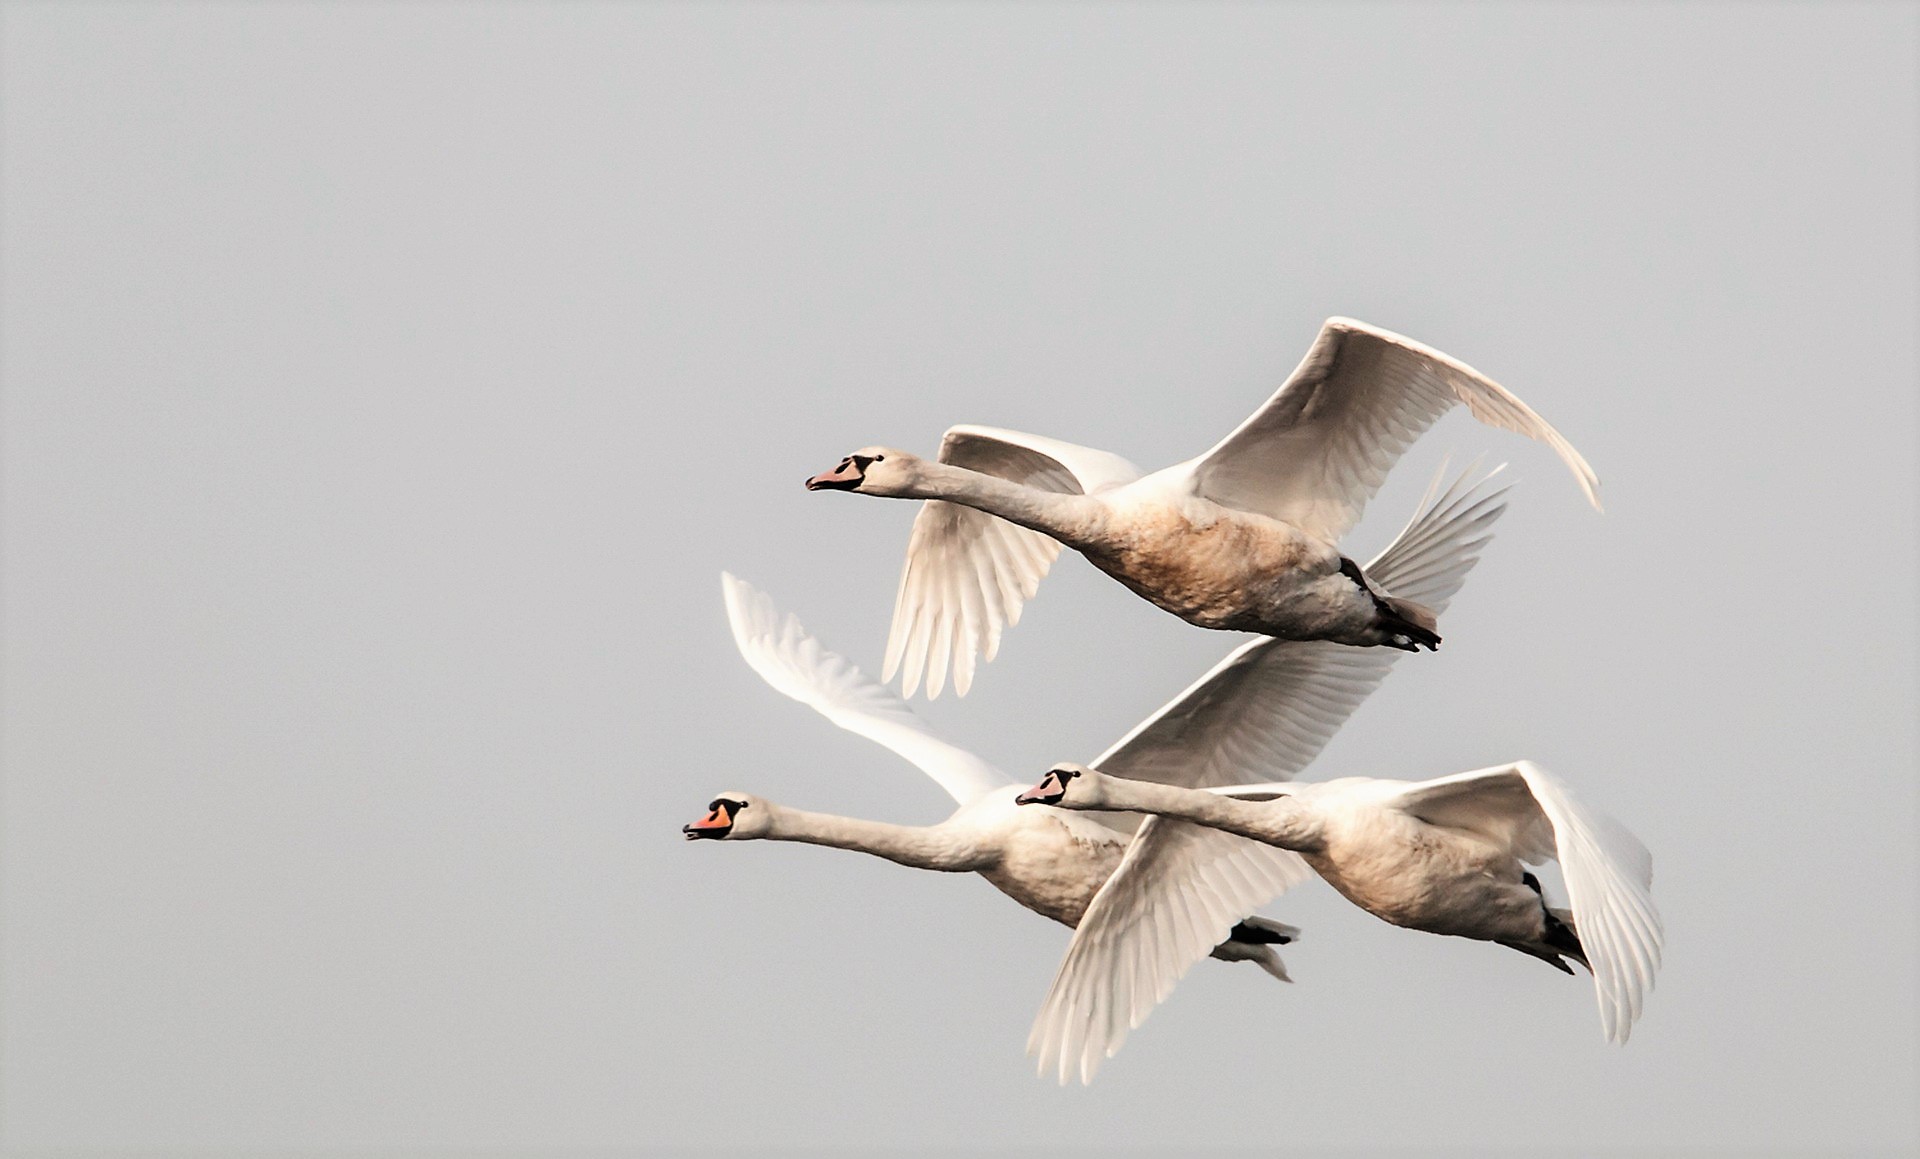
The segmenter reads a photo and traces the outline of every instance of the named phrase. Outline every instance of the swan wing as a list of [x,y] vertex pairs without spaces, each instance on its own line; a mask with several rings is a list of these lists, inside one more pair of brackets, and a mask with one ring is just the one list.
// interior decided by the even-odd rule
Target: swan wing
[[1398,597],[1417,601],[1439,614],[1445,612],[1490,539],[1492,526],[1506,510],[1505,496],[1511,484],[1494,488],[1493,481],[1506,468],[1504,463],[1480,475],[1477,463],[1467,468],[1442,490],[1448,467],[1443,463],[1410,521],[1390,545],[1364,567],[1365,573],[1380,587]]
[[1563,782],[1529,760],[1410,785],[1397,797],[1398,808],[1429,823],[1468,830],[1507,844],[1519,860],[1538,863],[1552,858],[1561,864],[1577,934],[1590,962],[1604,1034],[1614,1042],[1626,1042],[1661,961],[1664,936],[1661,918],[1650,894],[1652,863],[1647,848],[1615,820],[1581,803]]
[[[928,698],[937,697],[945,685],[950,663],[956,695],[967,694],[980,656],[993,660],[1004,628],[1017,622],[1024,603],[1031,597],[1062,547],[1055,539],[959,503],[926,500],[915,520],[898,589],[882,674],[883,682],[902,674],[902,694],[911,697],[924,679]],[[1069,494],[1090,493],[1139,478],[1139,470],[1118,456],[1034,435],[988,427],[964,425],[947,430],[938,457],[940,461],[1046,490]]]
[[962,805],[1009,782],[1002,774],[980,758],[937,737],[901,698],[863,673],[847,659],[825,649],[792,614],[782,615],[768,595],[724,571],[721,580],[728,617],[736,645],[747,663],[775,690],[812,708],[838,726],[883,745],[919,767]]
[[1300,855],[1189,822],[1157,816],[1148,817],[1118,868],[1097,893],[1080,922],[1029,1035],[1028,1054],[1038,1056],[1038,1073],[1054,1072],[1063,1085],[1075,1076],[1089,1084],[1102,1061],[1116,1054],[1130,1030],[1138,1027],[1191,967],[1225,939],[1236,923],[1313,872]]
[[1301,364],[1265,405],[1207,453],[1188,465],[1196,492],[1225,505],[1260,513],[1292,524],[1332,542],[1351,529],[1397,459],[1414,440],[1455,404],[1464,404],[1479,421],[1544,442],[1557,452],[1597,510],[1599,481],[1587,463],[1564,437],[1506,389],[1463,363],[1411,339],[1349,318],[1329,318]]
[[[1115,874],[1105,883],[1083,916],[1029,1037],[1029,1053],[1038,1054],[1040,1071],[1090,1081],[1096,1069],[1171,991],[1181,976],[1223,940],[1234,924],[1312,872],[1298,854],[1169,817],[1148,817]],[[1288,780],[1306,766],[1392,667],[1398,651],[1265,639],[1244,645],[1092,763],[1110,775],[1219,791],[1243,799],[1269,799],[1285,791],[1274,784],[1236,785],[1250,774]],[[1381,585],[1442,611],[1472,569],[1505,507],[1505,492],[1471,467],[1443,489],[1444,467],[1405,529],[1367,569]]]
[[[1177,697],[1137,726],[1091,764],[1109,775],[1190,787],[1206,787],[1245,781],[1250,776],[1287,780],[1302,771],[1382,680],[1402,653],[1395,649],[1350,647],[1325,641],[1289,641],[1265,638],[1240,646]],[[1505,490],[1489,486],[1496,470],[1476,479],[1471,467],[1442,491],[1444,468],[1406,528],[1366,570],[1382,587],[1442,612],[1476,562],[1505,506]]]

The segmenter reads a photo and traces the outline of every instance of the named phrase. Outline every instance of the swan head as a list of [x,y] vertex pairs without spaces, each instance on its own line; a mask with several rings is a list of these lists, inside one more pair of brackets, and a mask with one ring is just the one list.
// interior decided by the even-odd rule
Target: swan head
[[710,801],[707,812],[699,819],[681,828],[687,840],[710,839],[748,840],[763,836],[769,822],[769,811],[760,799],[744,793],[725,791]]
[[1018,795],[1015,800],[1018,805],[1042,804],[1071,809],[1098,809],[1104,797],[1100,783],[1105,778],[1087,766],[1070,763],[1060,763],[1050,769],[1040,783]]
[[834,469],[808,478],[805,484],[809,491],[832,489],[882,496],[912,497],[912,489],[920,479],[920,459],[910,453],[890,448],[874,446],[862,448],[843,458]]

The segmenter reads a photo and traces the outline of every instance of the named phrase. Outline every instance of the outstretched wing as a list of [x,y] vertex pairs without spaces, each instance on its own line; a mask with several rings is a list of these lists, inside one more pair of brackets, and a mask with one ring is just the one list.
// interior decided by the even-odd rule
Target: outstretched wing
[[1598,479],[1588,464],[1565,438],[1505,388],[1463,363],[1412,339],[1350,319],[1329,318],[1300,366],[1262,408],[1207,453],[1189,464],[1196,492],[1225,505],[1272,516],[1335,542],[1352,527],[1403,451],[1445,412],[1462,402],[1479,421],[1547,443],[1557,452],[1597,510]]
[[[1227,937],[1234,924],[1312,872],[1294,853],[1172,818],[1150,817],[1081,920],[1030,1034],[1029,1053],[1038,1053],[1041,1073],[1054,1069],[1063,1083],[1076,1072],[1085,1083],[1196,962]],[[1198,788],[1230,785],[1257,776],[1285,782],[1305,767],[1384,677],[1400,652],[1263,638],[1242,647],[1092,763],[1105,774]],[[1505,507],[1505,489],[1493,490],[1471,467],[1440,493],[1441,473],[1406,528],[1367,570],[1383,586],[1442,611],[1473,567]],[[1224,788],[1230,795],[1255,799],[1274,795],[1270,784]]]
[[[1242,782],[1253,776],[1284,781],[1306,767],[1353,712],[1380,683],[1402,653],[1394,648],[1355,648],[1324,641],[1288,641],[1264,637],[1237,648],[1187,690],[1136,727],[1091,764],[1109,775],[1194,788]],[[1442,612],[1478,559],[1505,507],[1505,490],[1489,486],[1499,468],[1478,479],[1471,467],[1436,497],[1445,468],[1409,523],[1391,545],[1367,567],[1367,573],[1383,588]]]
[[730,626],[743,659],[775,690],[814,709],[838,726],[883,745],[918,766],[962,805],[1009,781],[984,760],[937,737],[901,698],[865,675],[848,660],[823,648],[792,615],[782,616],[768,595],[724,571],[721,580]]
[[[881,680],[902,674],[902,695],[911,697],[924,677],[929,700],[940,695],[951,663],[955,692],[964,696],[970,687],[980,653],[993,660],[1004,628],[1017,622],[1024,603],[1031,597],[1062,547],[1054,539],[961,504],[934,499],[924,503],[914,524],[899,586]],[[947,430],[938,457],[940,461],[1041,489],[1070,494],[1090,493],[1139,478],[1139,470],[1118,456],[1042,437],[988,427],[962,425]]]
[[1519,860],[1536,863],[1553,858],[1561,865],[1577,933],[1592,970],[1603,1029],[1607,1039],[1624,1044],[1641,1012],[1645,993],[1653,987],[1663,948],[1663,924],[1650,894],[1652,863],[1647,849],[1618,822],[1582,804],[1563,783],[1532,762],[1522,761],[1410,785],[1395,802],[1402,810],[1429,823],[1468,830],[1505,844]]
[[1120,866],[1094,898],[1081,921],[1029,1036],[1028,1054],[1037,1054],[1039,1074],[1055,1072],[1062,1085],[1075,1075],[1089,1084],[1102,1061],[1116,1053],[1130,1030],[1140,1025],[1191,967],[1224,939],[1235,924],[1313,872],[1297,854],[1186,821],[1154,815],[1145,821]]

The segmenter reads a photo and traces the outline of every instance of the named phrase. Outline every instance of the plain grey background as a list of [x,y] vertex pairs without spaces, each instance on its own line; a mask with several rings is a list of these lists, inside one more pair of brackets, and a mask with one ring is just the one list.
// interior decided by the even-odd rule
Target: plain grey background
[[[1915,1144],[1915,9],[1910,6],[7,5],[4,15],[4,1143],[11,1149],[433,1150],[1130,1147],[1898,1150]],[[1111,449],[1153,468],[1200,451],[1260,403],[1334,312],[1408,332],[1497,376],[1566,432],[1600,470],[1609,511],[1596,516],[1546,449],[1451,417],[1407,457],[1350,542],[1363,554],[1384,545],[1447,450],[1513,462],[1514,509],[1445,624],[1447,647],[1406,661],[1308,775],[1430,776],[1531,755],[1628,823],[1655,852],[1669,961],[1630,1046],[1602,1042],[1590,986],[1496,947],[1387,928],[1312,883],[1267,910],[1307,928],[1284,989],[1250,969],[1203,962],[1088,1091],[1036,1081],[1020,1047],[1067,935],[979,882],[791,844],[683,844],[677,831],[722,787],[902,823],[937,821],[949,804],[921,774],[765,689],[729,645],[715,575],[724,566],[766,588],[834,647],[876,669],[912,506],[801,490],[800,479],[872,441],[931,452],[949,422],[991,422]],[[937,725],[1020,777],[1094,754],[1238,641],[1184,626],[1067,557],[968,698],[927,707]]]

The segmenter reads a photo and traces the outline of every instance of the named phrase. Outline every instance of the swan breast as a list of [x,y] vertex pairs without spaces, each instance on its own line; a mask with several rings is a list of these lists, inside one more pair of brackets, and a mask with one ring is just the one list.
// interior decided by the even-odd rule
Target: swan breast
[[1338,550],[1285,523],[1195,498],[1172,502],[1156,495],[1151,501],[1113,502],[1106,535],[1083,551],[1093,563],[1149,601],[1202,627],[1260,631],[1276,597],[1285,598],[1287,588],[1302,586],[1338,569]]
[[994,886],[1025,907],[1070,927],[1076,926],[1097,891],[1118,867],[1128,841],[1124,835],[1072,813],[1043,806],[1014,806],[1010,788],[1002,809],[994,809],[998,854],[992,867],[980,872]]

